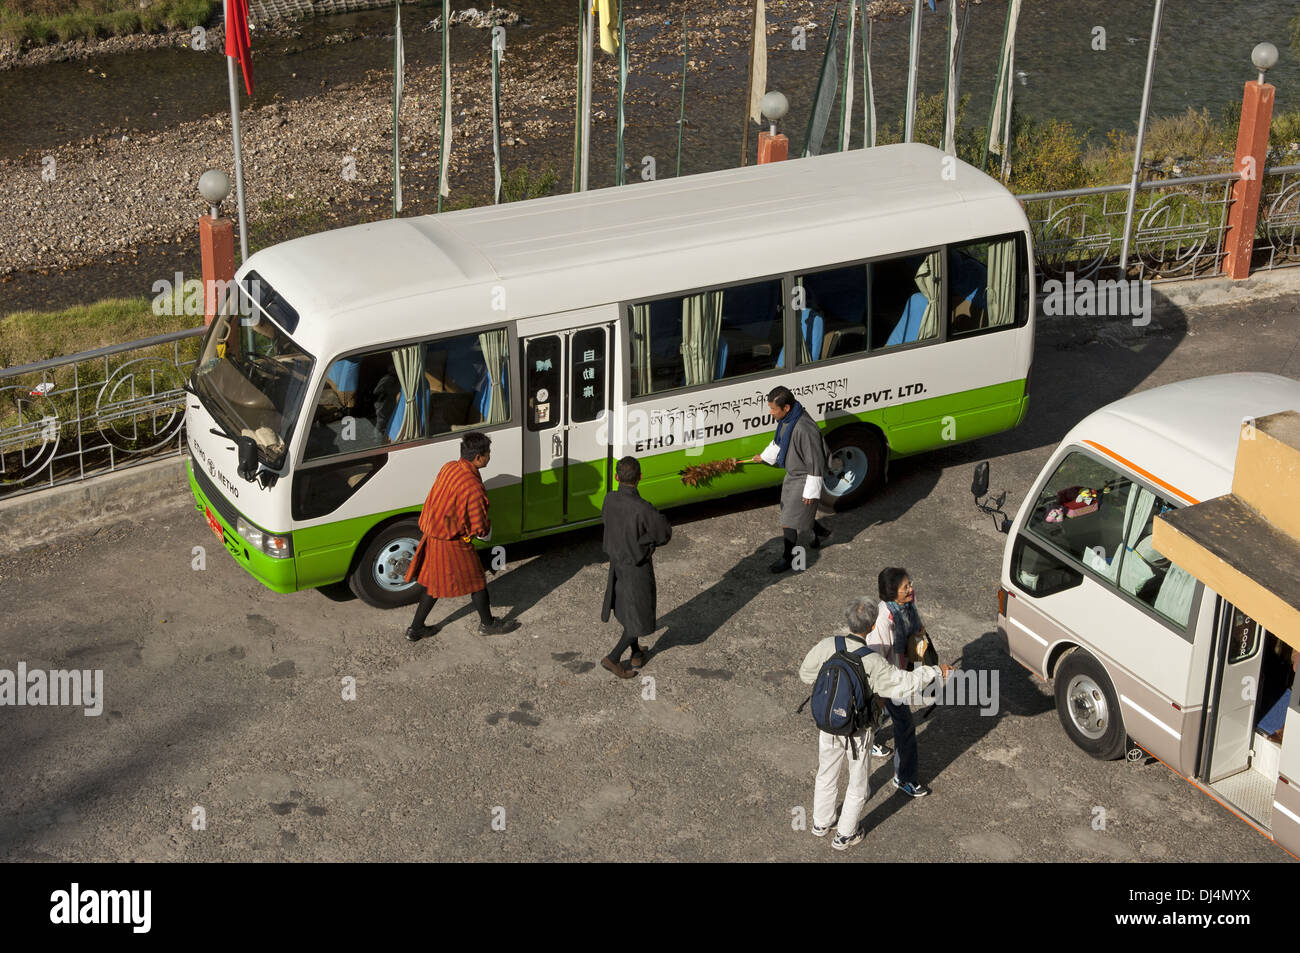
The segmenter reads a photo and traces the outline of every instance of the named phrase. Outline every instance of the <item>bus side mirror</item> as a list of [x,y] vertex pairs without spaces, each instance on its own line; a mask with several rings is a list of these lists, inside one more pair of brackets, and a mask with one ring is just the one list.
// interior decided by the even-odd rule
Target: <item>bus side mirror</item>
[[235,440],[238,453],[237,474],[243,479],[250,482],[256,478],[258,466],[257,444],[251,436],[236,436]]
[[985,461],[976,465],[974,472],[971,488],[971,492],[976,499],[986,496],[988,492],[989,482],[989,463]]

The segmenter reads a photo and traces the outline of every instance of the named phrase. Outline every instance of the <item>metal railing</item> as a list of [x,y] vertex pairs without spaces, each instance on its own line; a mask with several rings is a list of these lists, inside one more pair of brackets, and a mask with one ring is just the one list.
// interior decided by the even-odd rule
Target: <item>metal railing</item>
[[183,451],[184,383],[198,356],[197,337],[205,332],[199,327],[0,370],[0,500],[114,471]]
[[[0,370],[0,500],[183,452],[184,382],[197,358],[197,339],[205,329],[195,328]],[[1162,281],[1219,274],[1222,270],[1223,242],[1237,172],[1141,182],[1130,245],[1129,278]],[[1076,278],[1118,277],[1128,186],[1118,185],[1019,196],[1034,232],[1038,283],[1072,272]],[[1252,269],[1265,270],[1300,264],[1300,165],[1265,169]]]
[[[1035,253],[1039,284],[1072,273],[1077,278],[1121,277],[1156,282],[1220,274],[1233,185],[1241,175],[1235,172],[1140,182],[1130,241],[1130,259],[1126,275],[1120,276],[1118,265],[1124,235],[1128,185],[1117,185],[1017,196],[1025,209],[1035,240]],[[1300,165],[1275,167],[1264,171],[1252,270],[1266,270],[1300,264]]]

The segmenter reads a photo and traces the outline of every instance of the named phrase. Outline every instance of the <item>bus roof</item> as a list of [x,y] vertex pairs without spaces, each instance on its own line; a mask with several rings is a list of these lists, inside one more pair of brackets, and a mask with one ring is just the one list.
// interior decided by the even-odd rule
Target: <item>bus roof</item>
[[1145,390],[1111,403],[1083,419],[1067,435],[1061,444],[1088,442],[1180,491],[1180,503],[1204,501],[1230,492],[1242,421],[1289,409],[1300,410],[1300,381],[1265,373],[1234,373],[1186,380]]
[[[343,315],[360,320],[359,310],[413,296],[468,286],[505,284],[507,317],[526,317],[657,295],[1026,228],[1021,206],[1003,186],[969,165],[956,161],[955,175],[945,176],[945,153],[923,144],[899,144],[434,215],[384,220],[310,235],[261,250],[248,262],[309,321]],[[485,323],[502,315],[488,313],[486,294],[484,315],[441,319],[447,328]],[[363,322],[370,340],[384,340],[384,308]],[[409,315],[396,324],[394,338],[412,333]]]

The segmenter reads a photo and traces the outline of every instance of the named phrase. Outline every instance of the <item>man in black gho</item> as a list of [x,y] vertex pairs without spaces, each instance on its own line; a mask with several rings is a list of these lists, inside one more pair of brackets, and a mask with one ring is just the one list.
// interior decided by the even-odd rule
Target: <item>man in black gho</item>
[[790,570],[793,564],[793,551],[801,534],[812,535],[811,548],[820,548],[822,541],[831,535],[831,530],[816,519],[817,506],[820,500],[827,459],[827,450],[817,424],[785,386],[777,386],[767,396],[770,412],[778,424],[772,443],[760,454],[753,457],[752,462],[762,462],[786,469],[781,493],[780,520],[783,536],[783,554],[780,560],[769,567],[771,572],[780,573]]
[[[601,618],[607,623],[612,612],[623,628],[622,637],[610,654],[601,660],[601,665],[619,678],[631,678],[645,662],[645,654],[637,640],[652,633],[656,628],[656,583],[652,556],[656,548],[670,542],[672,531],[667,519],[650,503],[640,497],[637,487],[641,477],[640,464],[634,457],[626,456],[617,461],[615,472],[619,488],[606,496],[602,509],[604,524],[603,548],[610,561],[608,578]],[[633,650],[627,666],[619,660],[627,648]]]

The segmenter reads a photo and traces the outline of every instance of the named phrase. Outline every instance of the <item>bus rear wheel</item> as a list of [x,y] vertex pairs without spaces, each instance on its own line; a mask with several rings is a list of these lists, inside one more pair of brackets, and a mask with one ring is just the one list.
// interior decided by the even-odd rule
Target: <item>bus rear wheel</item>
[[878,432],[872,429],[849,426],[834,431],[827,437],[828,455],[827,473],[824,480],[823,502],[837,511],[849,509],[862,503],[876,492],[883,484],[885,451],[883,441]]
[[366,546],[348,578],[349,586],[356,596],[368,605],[378,608],[394,608],[414,603],[422,592],[417,582],[406,582],[405,576],[420,540],[421,534],[416,519],[404,519],[385,528],[375,535]]
[[1127,739],[1116,693],[1103,667],[1093,656],[1077,648],[1063,659],[1054,677],[1054,692],[1059,717],[1067,734],[1076,745],[1098,760],[1116,760],[1125,753]]

